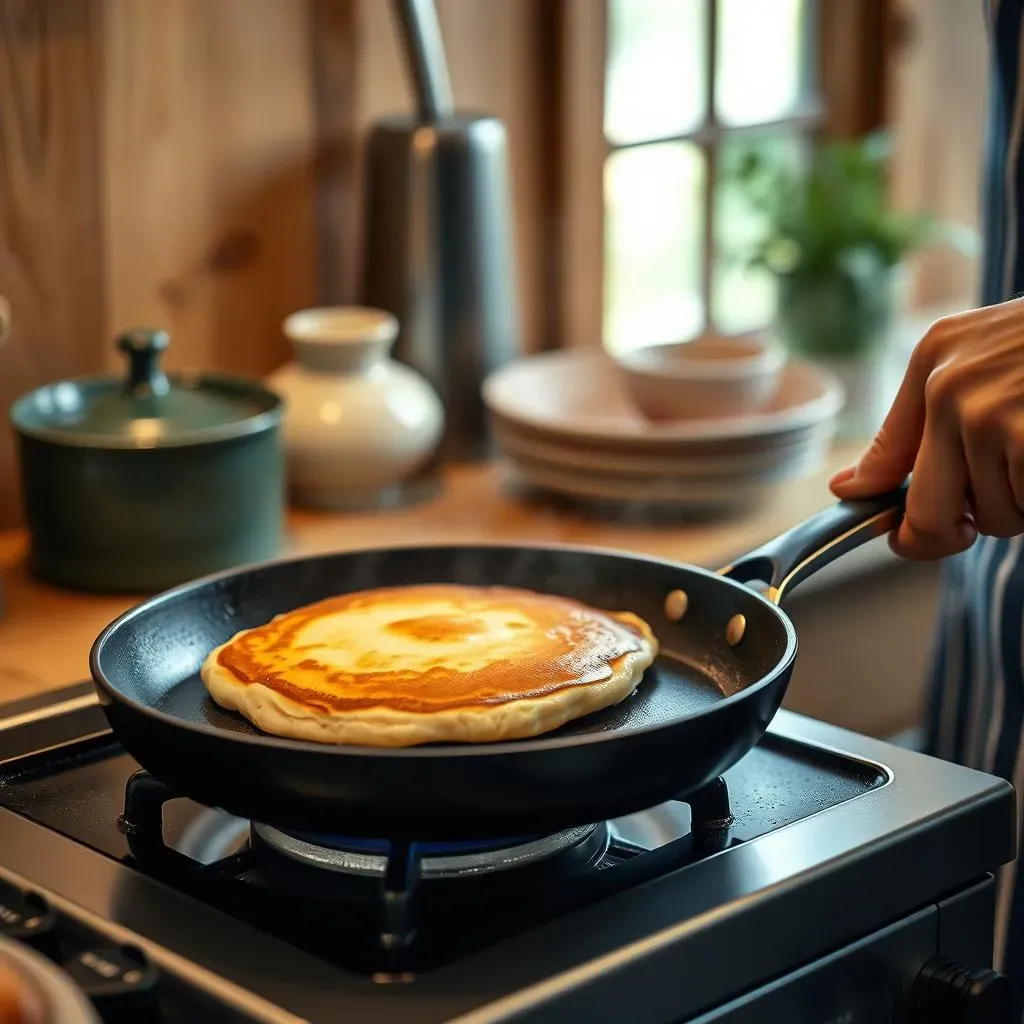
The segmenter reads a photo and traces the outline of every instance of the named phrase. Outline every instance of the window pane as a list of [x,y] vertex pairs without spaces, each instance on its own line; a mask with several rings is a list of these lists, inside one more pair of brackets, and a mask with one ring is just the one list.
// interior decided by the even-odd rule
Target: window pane
[[678,340],[694,336],[701,329],[704,318],[700,290],[702,258],[704,156],[693,144],[673,142],[633,148],[611,154],[605,166],[605,342],[610,350],[620,351],[655,342]]
[[684,133],[702,122],[705,115],[705,0],[608,0],[608,53],[605,94],[605,133],[612,143],[634,142]]
[[718,0],[718,30],[715,92],[717,117],[723,123],[737,125],[771,121],[789,114],[800,103],[804,79],[806,12],[807,0]]
[[764,269],[747,269],[742,266],[742,257],[752,245],[761,239],[766,225],[765,217],[746,198],[741,187],[734,180],[740,158],[754,148],[773,165],[782,161],[799,166],[806,153],[804,137],[793,135],[773,135],[757,140],[738,140],[727,137],[720,150],[715,199],[715,257],[712,280],[712,320],[717,329],[725,333],[736,333],[769,326],[775,315],[776,290],[773,276]]

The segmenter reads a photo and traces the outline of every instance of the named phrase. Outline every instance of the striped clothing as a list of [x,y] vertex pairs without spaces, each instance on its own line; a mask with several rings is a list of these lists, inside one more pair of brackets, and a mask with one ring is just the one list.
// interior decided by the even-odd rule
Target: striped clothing
[[[938,756],[1001,776],[1015,784],[1019,800],[1024,787],[1024,537],[1010,539],[982,538],[967,552],[945,563],[942,602],[934,652],[928,721],[928,748]],[[984,217],[985,253],[981,301],[988,306],[1024,292],[1024,74],[1024,0],[984,0],[990,47],[989,113],[984,175]],[[1012,978],[1019,993],[1024,993],[1024,869],[1013,863],[1000,876],[996,934],[996,962]]]

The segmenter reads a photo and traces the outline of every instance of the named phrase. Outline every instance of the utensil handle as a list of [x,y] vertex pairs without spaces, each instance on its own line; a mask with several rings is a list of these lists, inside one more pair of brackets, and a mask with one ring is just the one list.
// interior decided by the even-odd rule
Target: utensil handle
[[420,119],[430,124],[453,114],[453,100],[444,48],[435,3],[431,0],[394,0],[394,6],[415,87]]
[[873,539],[887,534],[899,526],[903,518],[908,483],[899,488],[871,499],[840,502],[825,509],[719,570],[719,574],[744,583],[759,579],[769,584],[768,598],[777,604],[801,582],[839,557]]

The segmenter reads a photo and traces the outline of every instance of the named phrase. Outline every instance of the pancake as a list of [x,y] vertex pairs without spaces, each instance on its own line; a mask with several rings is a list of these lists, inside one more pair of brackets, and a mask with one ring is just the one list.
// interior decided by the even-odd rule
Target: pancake
[[658,644],[648,624],[629,612],[602,612],[570,599],[520,589],[439,584],[374,589],[335,597],[279,615],[266,625],[242,631],[207,655],[201,675],[209,694],[220,707],[239,712],[260,730],[278,736],[325,743],[396,747],[438,742],[481,743],[536,736],[622,700],[633,691],[657,653]]

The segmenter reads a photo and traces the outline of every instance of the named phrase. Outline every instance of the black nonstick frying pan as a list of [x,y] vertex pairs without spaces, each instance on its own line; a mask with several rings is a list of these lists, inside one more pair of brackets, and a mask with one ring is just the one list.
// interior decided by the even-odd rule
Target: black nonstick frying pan
[[[123,615],[104,630],[91,650],[91,671],[112,729],[136,761],[181,794],[240,816],[294,831],[407,840],[470,839],[531,836],[624,815],[694,791],[725,771],[757,743],[782,702],[798,650],[796,632],[778,602],[807,576],[847,551],[896,527],[903,513],[903,490],[875,500],[834,505],[719,572],[631,554],[570,547],[456,546],[389,548],[275,562],[209,577],[159,595]],[[514,586],[576,598],[600,609],[633,611],[651,623],[663,651],[634,693],[623,702],[535,739],[476,745],[440,745],[395,749],[332,746],[278,738],[259,732],[239,716],[219,709],[206,694],[197,672],[209,651],[241,629],[262,625],[277,614],[332,595],[378,586],[432,582]],[[769,584],[765,595],[743,585],[756,579]],[[674,622],[682,591],[687,597],[687,613]]]

